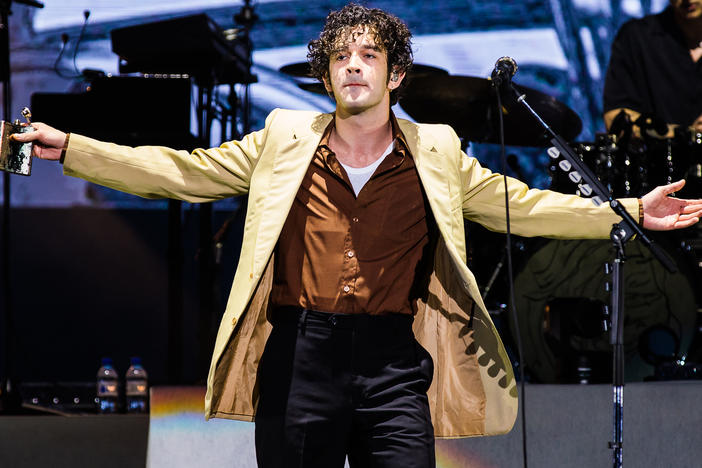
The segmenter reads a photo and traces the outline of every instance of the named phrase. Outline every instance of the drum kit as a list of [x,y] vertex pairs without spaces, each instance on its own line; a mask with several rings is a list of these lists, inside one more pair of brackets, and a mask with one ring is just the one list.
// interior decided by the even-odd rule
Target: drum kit
[[[584,303],[592,310],[577,315],[599,323],[602,316],[600,306],[606,304],[606,279],[602,266],[612,259],[610,241],[517,241],[520,245],[516,275],[516,300],[522,326],[519,332],[524,343],[527,369],[532,369],[531,380],[545,382],[583,382],[580,370],[589,367],[587,382],[609,381],[611,370],[598,369],[597,353],[608,348],[608,332],[563,336],[563,329],[593,328],[587,324],[567,325],[560,312],[583,308]],[[657,186],[685,178],[687,183],[681,195],[690,198],[702,198],[702,134],[678,127],[672,136],[663,137],[647,128],[634,129],[632,124],[613,126],[615,133],[597,134],[594,141],[574,142],[582,128],[581,120],[573,110],[550,95],[519,85],[534,110],[561,136],[615,197],[640,197]],[[693,334],[699,326],[698,306],[701,302],[694,284],[699,284],[702,246],[697,228],[658,239],[676,261],[682,272],[669,273],[639,245],[630,254],[632,267],[626,279],[625,302],[629,304],[625,329],[628,381],[654,375],[660,362],[642,361],[643,350],[639,353],[644,338],[661,326],[675,335],[676,349],[664,350],[676,363],[685,354],[702,359],[702,338]],[[450,124],[465,143],[500,143],[495,94],[490,79],[450,75],[446,70],[426,65],[414,65],[407,75],[407,84],[400,94],[399,106],[417,122]],[[512,99],[502,99],[505,145],[527,147],[551,146],[542,128],[526,110]],[[492,255],[491,268],[483,273],[491,285],[501,264],[499,238],[489,238],[478,228],[481,255]],[[560,169],[557,160],[552,159],[547,171],[551,179],[550,190],[581,195],[576,183]],[[311,78],[307,63],[296,63],[280,68],[281,72],[297,78]],[[498,316],[503,312],[507,294],[498,287],[488,302]],[[313,93],[328,94],[320,83],[301,79],[297,86]],[[510,351],[510,335],[518,332],[507,329],[505,317],[494,316]],[[481,272],[475,271],[480,283]]]

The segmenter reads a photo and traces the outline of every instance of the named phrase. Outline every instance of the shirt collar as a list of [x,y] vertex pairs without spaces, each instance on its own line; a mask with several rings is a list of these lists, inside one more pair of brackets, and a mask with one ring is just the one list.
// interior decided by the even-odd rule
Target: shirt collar
[[[405,137],[401,130],[394,114],[391,109],[390,114],[390,118],[393,140],[396,144],[394,150],[403,155],[410,154],[408,145]],[[332,152],[328,145],[331,132],[335,124],[335,114],[332,114],[332,119],[329,123],[324,131],[318,147],[326,161],[328,154]]]

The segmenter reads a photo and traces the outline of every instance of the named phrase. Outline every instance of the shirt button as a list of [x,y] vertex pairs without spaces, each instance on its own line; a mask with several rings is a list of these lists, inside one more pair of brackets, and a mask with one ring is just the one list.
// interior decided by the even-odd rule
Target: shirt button
[[352,250],[347,253],[348,257],[350,257],[350,258],[354,256],[354,251]]
[[354,217],[353,216],[352,221],[355,223],[359,222],[359,218],[358,217]]
[[346,284],[343,288],[343,291],[347,293],[350,291],[350,287],[347,285]]

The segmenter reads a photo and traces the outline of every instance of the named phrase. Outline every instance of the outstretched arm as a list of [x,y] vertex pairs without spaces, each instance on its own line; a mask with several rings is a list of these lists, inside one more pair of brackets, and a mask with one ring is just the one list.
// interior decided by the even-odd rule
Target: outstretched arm
[[689,227],[697,223],[702,215],[702,199],[697,199],[689,200],[670,197],[668,195],[681,189],[685,184],[685,180],[681,180],[674,183],[657,187],[647,194],[642,197],[644,217],[643,222],[643,227],[650,230],[671,230]]
[[[226,142],[219,147],[205,149],[199,148],[192,151],[182,151],[160,146],[146,146],[132,147],[99,141],[77,134],[71,134],[69,138],[65,133],[39,122],[33,122],[35,131],[13,135],[14,140],[22,142],[34,141],[33,154],[37,157],[50,160],[62,160],[64,174],[76,177],[111,188],[147,198],[171,198],[194,202],[205,202],[248,193],[252,173],[267,133],[264,129],[249,134],[240,140]],[[272,120],[273,112],[265,122]]]

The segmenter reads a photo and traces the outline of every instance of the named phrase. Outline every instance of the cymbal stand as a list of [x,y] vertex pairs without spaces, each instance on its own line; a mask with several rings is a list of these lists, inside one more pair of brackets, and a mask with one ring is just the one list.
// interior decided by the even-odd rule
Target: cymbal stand
[[614,199],[609,192],[592,171],[575,153],[565,140],[554,132],[549,126],[527,102],[526,95],[521,93],[510,80],[509,87],[515,94],[517,99],[540,124],[544,129],[553,146],[548,152],[552,159],[562,159],[558,164],[561,169],[567,172],[572,181],[577,182],[581,194],[587,196],[592,195],[592,201],[597,205],[607,202],[611,209],[623,219],[613,226],[610,236],[617,254],[613,266],[613,279],[611,321],[612,325],[610,342],[613,346],[614,441],[610,442],[609,446],[613,451],[613,467],[619,468],[623,467],[623,376],[624,372],[623,345],[624,306],[623,299],[623,265],[626,259],[624,245],[635,233],[639,239],[663,265],[670,272],[676,272],[677,268],[657,244],[650,239],[618,200]]

